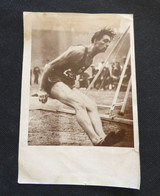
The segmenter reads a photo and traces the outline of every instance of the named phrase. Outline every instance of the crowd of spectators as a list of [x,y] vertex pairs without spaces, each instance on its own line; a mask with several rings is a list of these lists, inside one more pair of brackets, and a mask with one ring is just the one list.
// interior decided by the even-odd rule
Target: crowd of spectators
[[[93,87],[93,88],[97,89],[101,89],[105,90],[110,89],[108,90],[116,89],[117,86],[123,69],[123,66],[121,66],[120,62],[116,61],[110,64],[110,66],[104,66],[104,67],[101,72],[94,84]],[[97,66],[92,65],[92,74],[90,75],[86,72],[82,73],[79,78],[79,87],[82,88],[87,88],[94,78],[103,64],[104,63],[103,61]],[[131,75],[131,67],[129,63],[127,66],[127,67],[123,80],[123,85],[127,85]]]

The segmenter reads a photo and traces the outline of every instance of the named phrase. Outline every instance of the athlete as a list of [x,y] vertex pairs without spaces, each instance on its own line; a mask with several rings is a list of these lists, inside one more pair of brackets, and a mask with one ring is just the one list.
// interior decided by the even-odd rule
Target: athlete
[[38,93],[39,99],[43,104],[47,101],[47,97],[49,96],[54,99],[56,99],[65,104],[75,109],[77,120],[79,124],[86,133],[90,139],[93,145],[98,146],[111,146],[118,142],[120,142],[124,136],[124,131],[114,132],[110,132],[107,136],[103,130],[102,125],[97,108],[96,103],[77,89],[74,87],[76,76],[84,72],[92,63],[94,56],[101,52],[105,52],[113,38],[116,34],[110,29],[104,28],[94,34],[91,40],[91,44],[86,46],[72,46],[66,51],[54,60],[45,66],[41,81],[40,90]]

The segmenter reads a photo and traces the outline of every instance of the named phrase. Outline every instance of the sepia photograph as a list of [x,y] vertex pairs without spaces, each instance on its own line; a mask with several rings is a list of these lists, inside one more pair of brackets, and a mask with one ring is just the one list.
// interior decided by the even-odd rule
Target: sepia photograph
[[19,168],[18,183],[60,184],[89,185],[126,187],[139,189],[140,183],[140,173],[139,150],[136,81],[135,70],[133,14],[93,14],[71,13],[44,13],[24,12],[24,44],[21,107],[19,151]]
[[[83,21],[80,15],[73,18],[69,15],[57,15],[55,24],[50,23],[50,28],[45,28],[46,24],[42,25],[43,21],[38,21],[37,17],[33,18],[31,37],[31,54],[30,77],[30,91],[29,114],[28,145],[62,145],[85,146],[104,146],[127,147],[134,147],[133,129],[132,90],[131,66],[131,62],[130,41],[131,38],[130,31],[131,16],[124,17],[120,15],[108,15],[105,21],[100,15],[91,25],[89,17],[87,21]],[[39,28],[38,22],[41,22],[42,28]]]

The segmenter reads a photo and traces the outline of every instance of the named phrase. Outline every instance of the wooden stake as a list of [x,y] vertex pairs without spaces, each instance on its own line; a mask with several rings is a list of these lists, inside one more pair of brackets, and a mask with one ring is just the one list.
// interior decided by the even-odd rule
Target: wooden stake
[[115,105],[117,101],[120,90],[123,80],[126,70],[130,57],[131,53],[131,50],[129,49],[127,57],[124,65],[123,70],[121,74],[121,76],[118,84],[114,98],[112,103],[111,108],[109,113],[111,114],[109,115],[112,115]]
[[131,86],[131,78],[130,76],[130,80],[129,80],[126,92],[124,99],[124,100],[120,113],[121,114],[123,115],[125,110],[126,104],[128,99],[129,93]]

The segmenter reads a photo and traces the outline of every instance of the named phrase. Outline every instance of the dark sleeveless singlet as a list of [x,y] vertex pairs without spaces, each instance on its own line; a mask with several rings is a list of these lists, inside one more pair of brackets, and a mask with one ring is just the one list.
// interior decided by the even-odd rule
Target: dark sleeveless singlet
[[73,63],[69,61],[64,64],[64,65],[59,68],[53,69],[50,73],[47,80],[44,90],[49,94],[50,94],[50,91],[53,85],[58,82],[62,82],[64,83],[71,88],[73,88],[75,83],[76,77],[78,75],[85,71],[90,65],[86,65],[85,63],[87,54],[87,48],[85,48],[84,55],[82,59],[78,62],[77,63]]

